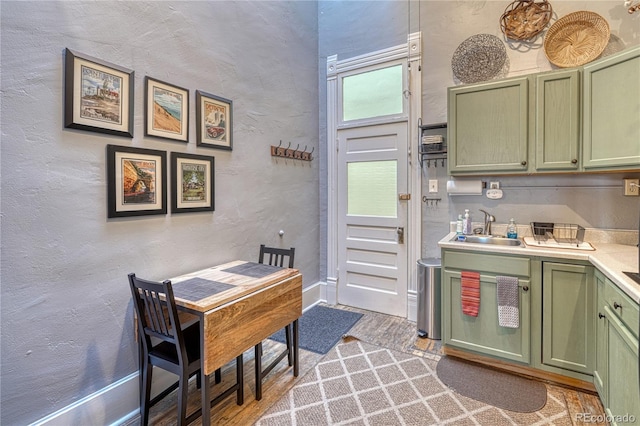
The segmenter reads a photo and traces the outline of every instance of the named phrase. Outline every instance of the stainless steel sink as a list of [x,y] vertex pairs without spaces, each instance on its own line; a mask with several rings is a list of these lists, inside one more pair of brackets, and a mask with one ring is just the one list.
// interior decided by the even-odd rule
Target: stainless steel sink
[[474,235],[455,236],[451,241],[467,243],[482,244],[489,244],[507,246],[522,246],[522,241],[518,239],[512,239],[496,236]]

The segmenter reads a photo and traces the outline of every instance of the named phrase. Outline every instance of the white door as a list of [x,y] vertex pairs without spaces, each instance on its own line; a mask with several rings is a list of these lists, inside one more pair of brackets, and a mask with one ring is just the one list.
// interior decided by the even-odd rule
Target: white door
[[407,255],[406,244],[407,200],[401,200],[400,194],[407,193],[407,121],[401,121],[387,124],[352,127],[338,130],[338,284],[337,295],[338,303],[387,314],[405,317],[407,313]]
[[415,320],[417,311],[417,274],[416,261],[420,258],[421,240],[420,164],[410,148],[418,143],[418,118],[421,112],[421,33],[409,34],[408,43],[340,61],[335,54],[327,58],[327,273],[325,298],[329,304],[338,303]]

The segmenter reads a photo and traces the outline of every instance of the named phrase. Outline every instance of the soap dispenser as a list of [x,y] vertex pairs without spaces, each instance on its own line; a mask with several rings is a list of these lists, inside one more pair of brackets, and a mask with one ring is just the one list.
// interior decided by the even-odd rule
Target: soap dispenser
[[517,229],[514,218],[511,218],[508,225],[507,230],[507,238],[516,239],[518,238]]
[[456,234],[458,235],[462,235],[463,233],[464,228],[463,225],[463,218],[461,214],[459,214],[457,219],[456,226]]
[[465,209],[465,211],[463,221],[463,233],[466,235],[471,235],[472,233],[472,222],[471,217],[469,211],[469,209]]

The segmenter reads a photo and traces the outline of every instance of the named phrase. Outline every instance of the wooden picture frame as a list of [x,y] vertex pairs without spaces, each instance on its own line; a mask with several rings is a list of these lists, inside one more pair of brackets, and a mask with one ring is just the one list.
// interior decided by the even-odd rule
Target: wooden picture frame
[[134,79],[134,71],[129,69],[78,53],[67,48],[65,52],[65,107],[64,119],[65,127],[127,137],[133,137]]
[[196,97],[197,145],[200,146],[228,150],[232,150],[233,120],[232,105],[232,101],[224,98],[196,90]]
[[215,192],[214,167],[215,158],[210,156],[171,152],[171,159],[172,193],[172,213],[177,213],[211,211],[215,210],[214,196]]
[[166,151],[163,151],[112,145],[107,145],[108,218],[146,215],[167,214],[167,193],[166,189],[167,179]]
[[189,114],[189,90],[146,76],[145,79],[145,136],[151,136],[183,142],[188,142]]

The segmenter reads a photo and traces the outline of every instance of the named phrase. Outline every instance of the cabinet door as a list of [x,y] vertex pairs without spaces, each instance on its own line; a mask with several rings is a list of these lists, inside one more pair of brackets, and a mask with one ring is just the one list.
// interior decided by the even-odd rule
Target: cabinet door
[[636,420],[640,419],[640,391],[638,358],[639,354],[638,341],[624,326],[607,305],[605,309],[605,314],[608,320],[608,363],[609,393],[606,408],[607,413],[611,418],[613,424],[629,423],[629,419],[624,422],[625,416],[629,417],[634,416]]
[[584,105],[583,122],[583,168],[588,169],[624,169],[637,168],[640,164],[640,45],[585,66],[583,92]]
[[530,359],[530,292],[523,289],[530,286],[530,280],[520,280],[520,297],[519,301],[520,317],[520,327],[516,329],[501,327],[498,322],[497,287],[495,275],[489,275],[481,274],[480,291],[480,307],[478,316],[474,317],[463,314],[461,299],[461,275],[460,271],[445,270],[442,290],[444,307],[442,310],[444,331],[443,336],[445,344],[485,354],[528,364]]
[[536,170],[578,170],[580,112],[579,79],[579,71],[576,69],[543,74],[536,76],[535,133],[536,159],[535,157]]
[[528,78],[519,78],[475,85],[448,88],[448,139],[449,173],[453,175],[461,175],[479,172],[526,172],[528,168],[527,162],[528,136]]
[[607,374],[608,368],[608,321],[604,312],[604,289],[605,283],[604,278],[597,270],[595,276],[597,291],[596,347],[596,356],[594,374],[594,384],[602,401],[604,406],[607,406],[608,400],[608,378]]
[[543,285],[542,290],[543,308],[542,317],[543,349],[542,360],[543,364],[591,375],[595,366],[595,347],[594,290],[593,267],[589,266],[564,264],[545,262],[543,266]]

